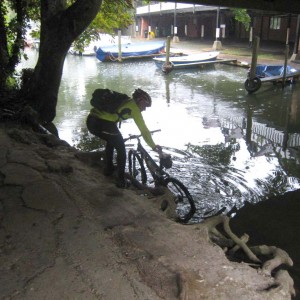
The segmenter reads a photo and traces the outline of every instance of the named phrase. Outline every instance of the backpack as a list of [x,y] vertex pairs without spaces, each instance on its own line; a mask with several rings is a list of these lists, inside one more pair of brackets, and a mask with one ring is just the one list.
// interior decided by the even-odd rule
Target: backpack
[[108,89],[97,89],[93,92],[92,97],[91,101],[90,99],[90,104],[94,107],[99,110],[105,111],[109,113],[117,113],[118,108],[123,104],[129,100],[131,98],[127,96],[129,95],[124,94]]

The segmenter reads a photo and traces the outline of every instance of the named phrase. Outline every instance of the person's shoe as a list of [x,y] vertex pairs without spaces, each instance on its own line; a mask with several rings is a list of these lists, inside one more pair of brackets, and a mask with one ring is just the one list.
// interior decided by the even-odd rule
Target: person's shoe
[[116,186],[119,188],[125,189],[129,187],[130,186],[130,182],[127,180],[123,178],[118,178],[116,182]]
[[110,165],[112,166],[106,166],[103,171],[103,173],[105,176],[109,176],[113,175],[113,174],[116,169],[114,165]]

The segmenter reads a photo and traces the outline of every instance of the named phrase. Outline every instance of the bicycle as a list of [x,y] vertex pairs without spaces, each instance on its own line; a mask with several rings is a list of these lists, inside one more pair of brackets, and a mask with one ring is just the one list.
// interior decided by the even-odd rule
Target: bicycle
[[[195,203],[186,186],[179,180],[170,176],[165,170],[172,167],[172,160],[170,155],[163,153],[159,155],[159,166],[154,160],[140,142],[141,135],[132,135],[127,138],[124,141],[135,139],[137,140],[137,145],[136,149],[130,149],[128,153],[128,166],[130,175],[144,185],[148,182],[148,178],[145,166],[147,167],[153,179],[156,188],[157,187],[162,186],[167,187],[174,197],[174,201],[177,208],[176,210],[179,222],[186,223],[192,218],[196,210]],[[161,130],[151,131],[151,134],[158,131]]]

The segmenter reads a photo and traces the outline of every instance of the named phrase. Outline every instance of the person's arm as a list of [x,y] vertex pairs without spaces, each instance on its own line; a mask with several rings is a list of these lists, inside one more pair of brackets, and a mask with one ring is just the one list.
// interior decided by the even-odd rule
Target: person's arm
[[141,133],[143,138],[148,145],[150,147],[154,150],[160,153],[161,147],[155,144],[152,138],[152,136],[146,125],[141,112],[137,105],[134,105],[136,106],[132,108],[132,116],[135,122]]

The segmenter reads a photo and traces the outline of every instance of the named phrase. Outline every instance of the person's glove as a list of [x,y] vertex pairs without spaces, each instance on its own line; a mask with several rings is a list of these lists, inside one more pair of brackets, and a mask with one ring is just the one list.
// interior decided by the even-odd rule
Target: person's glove
[[159,145],[155,145],[154,151],[159,152],[157,153],[162,153],[162,147]]

